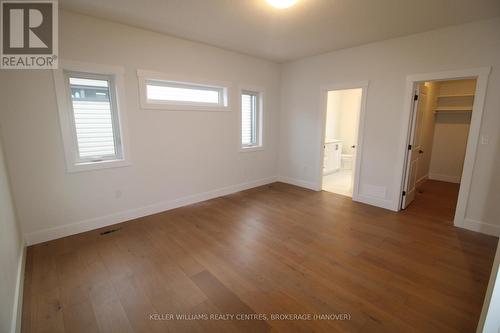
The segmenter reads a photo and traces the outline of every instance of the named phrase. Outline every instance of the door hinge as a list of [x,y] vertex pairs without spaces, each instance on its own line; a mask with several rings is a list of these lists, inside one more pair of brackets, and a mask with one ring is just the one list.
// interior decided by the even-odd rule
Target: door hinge
[[405,196],[406,195],[406,191],[402,191],[402,196]]
[[408,145],[408,150],[411,150],[412,149],[412,145],[410,145],[412,144]]
[[417,101],[419,97],[418,94],[415,94],[414,97],[414,101]]

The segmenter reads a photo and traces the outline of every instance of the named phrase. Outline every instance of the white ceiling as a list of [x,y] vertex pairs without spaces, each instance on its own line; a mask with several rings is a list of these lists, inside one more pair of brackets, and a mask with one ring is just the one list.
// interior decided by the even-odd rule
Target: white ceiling
[[279,62],[283,62],[334,50],[430,30],[450,25],[458,24],[491,17],[500,16],[500,0],[301,0],[293,7],[281,10],[272,7],[264,0],[59,0],[61,7],[70,10],[213,45]]

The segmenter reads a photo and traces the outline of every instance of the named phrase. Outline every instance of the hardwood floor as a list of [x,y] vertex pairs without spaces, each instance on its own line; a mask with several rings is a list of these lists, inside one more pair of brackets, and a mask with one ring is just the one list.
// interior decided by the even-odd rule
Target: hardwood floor
[[452,225],[455,213],[457,203],[460,184],[431,180],[427,180],[418,186],[415,200],[407,207],[406,212],[419,216],[429,218],[433,218],[441,223]]
[[[22,332],[310,332],[475,332],[498,238],[455,228],[447,223],[438,223],[442,217],[420,216],[411,212],[397,213],[353,202],[349,198],[325,192],[315,192],[280,183],[265,186],[105,228],[29,247],[27,256]],[[271,314],[305,315],[349,314],[347,320],[271,320]],[[234,320],[203,320],[209,314],[230,317]],[[187,320],[169,320],[168,314],[192,316]],[[256,320],[238,320],[242,314]]]

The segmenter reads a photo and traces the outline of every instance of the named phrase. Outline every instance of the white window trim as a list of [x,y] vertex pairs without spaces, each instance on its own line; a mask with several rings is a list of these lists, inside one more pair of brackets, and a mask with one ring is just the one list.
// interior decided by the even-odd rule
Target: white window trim
[[[66,163],[66,168],[68,172],[77,172],[119,167],[129,166],[131,162],[128,138],[127,126],[124,97],[125,93],[124,78],[124,69],[120,67],[71,61],[59,61],[59,68],[53,70],[53,74],[62,136]],[[72,122],[72,106],[69,98],[70,94],[68,85],[65,76],[65,71],[74,72],[105,75],[114,77],[114,91],[116,102],[117,122],[118,127],[117,132],[120,137],[121,147],[121,158],[92,162],[78,162],[76,140]]]
[[[239,152],[249,152],[260,151],[264,150],[264,113],[265,95],[265,91],[262,87],[247,85],[243,86],[240,86],[238,90],[238,130],[239,128],[238,137],[238,148]],[[243,146],[241,142],[242,131],[241,106],[241,95],[245,92],[251,92],[258,93],[258,116],[257,114],[258,127],[257,140],[258,144],[251,146]]]
[[[163,73],[154,71],[142,70],[137,70],[141,108],[147,110],[185,111],[230,111],[229,101],[229,92],[231,84],[227,82],[213,81],[197,78],[190,78],[183,76]],[[167,81],[175,83],[191,85],[203,87],[210,87],[222,89],[222,96],[223,100],[221,105],[206,104],[194,102],[172,101],[151,101],[147,99],[146,82],[148,80],[152,80]]]

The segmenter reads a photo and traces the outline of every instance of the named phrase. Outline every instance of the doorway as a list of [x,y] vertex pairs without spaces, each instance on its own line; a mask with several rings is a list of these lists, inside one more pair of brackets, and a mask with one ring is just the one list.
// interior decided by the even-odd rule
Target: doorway
[[412,113],[410,119],[408,142],[403,182],[403,188],[400,208],[414,214],[421,215],[451,224],[454,220],[463,178],[463,173],[469,141],[477,88],[477,78],[462,78],[460,79],[427,81],[415,82],[414,87]]
[[364,88],[360,88],[338,89],[326,91],[326,111],[323,141],[323,160],[321,174],[322,179],[321,184],[321,189],[325,191],[351,197],[353,197],[356,171],[356,165],[358,144],[360,115],[363,103],[363,94]]

